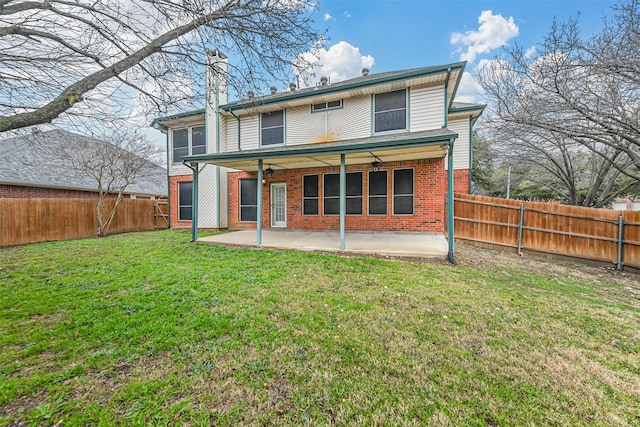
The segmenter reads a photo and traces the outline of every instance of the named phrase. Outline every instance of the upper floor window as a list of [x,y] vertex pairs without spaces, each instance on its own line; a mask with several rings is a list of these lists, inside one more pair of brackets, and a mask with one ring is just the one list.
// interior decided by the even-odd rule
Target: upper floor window
[[173,154],[173,163],[180,163],[183,157],[191,155],[206,154],[206,147],[205,126],[194,126],[185,128],[175,129],[172,132]]
[[343,104],[343,100],[339,100],[335,101],[332,101],[313,104],[312,105],[312,112],[326,111],[327,110],[342,108]]
[[261,142],[262,146],[284,144],[284,110],[265,113],[261,113]]
[[374,95],[374,133],[396,130],[400,130],[407,129],[407,92],[406,89]]

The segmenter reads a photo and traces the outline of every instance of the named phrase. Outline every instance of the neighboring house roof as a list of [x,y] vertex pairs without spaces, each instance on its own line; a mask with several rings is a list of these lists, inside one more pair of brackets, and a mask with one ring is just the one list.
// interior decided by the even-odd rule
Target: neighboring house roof
[[[60,157],[60,144],[73,144],[77,145],[91,143],[106,144],[106,142],[60,130],[53,130],[0,140],[0,184],[97,192],[97,181],[79,172],[67,161]],[[167,196],[167,173],[165,168],[154,165],[153,178],[126,187],[126,194]]]

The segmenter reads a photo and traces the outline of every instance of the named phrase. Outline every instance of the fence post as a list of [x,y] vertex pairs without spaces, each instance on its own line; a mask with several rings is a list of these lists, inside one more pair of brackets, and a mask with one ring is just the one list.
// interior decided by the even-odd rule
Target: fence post
[[523,221],[525,208],[524,207],[524,202],[522,202],[520,206],[519,222],[518,227],[518,239],[517,246],[518,244],[517,251],[518,255],[521,254],[522,246]]
[[617,244],[618,242],[617,260],[616,270],[621,270],[623,261],[622,262],[623,244],[623,238],[624,220],[624,216],[621,215],[619,218],[619,222],[618,223],[619,227],[618,232],[618,237]]

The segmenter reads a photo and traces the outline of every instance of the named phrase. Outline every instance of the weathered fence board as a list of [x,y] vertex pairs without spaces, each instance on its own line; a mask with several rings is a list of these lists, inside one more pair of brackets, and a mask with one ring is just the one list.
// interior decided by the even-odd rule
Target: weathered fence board
[[[611,263],[617,266],[627,265],[636,268],[640,268],[640,212],[623,212],[606,209],[598,209],[539,202],[525,202],[455,193],[455,232],[456,238],[477,242],[507,246],[515,248]],[[620,222],[622,216],[622,245],[619,244]]]
[[[90,199],[30,199],[2,198],[0,202],[0,246],[9,246],[53,240],[67,240],[97,236],[98,229],[96,207],[96,200]],[[144,231],[167,227],[166,223],[161,217],[158,221],[156,201],[152,200],[139,200],[125,199],[119,206],[108,233],[113,234],[135,231]],[[105,211],[107,215],[116,200],[110,199],[105,201]]]

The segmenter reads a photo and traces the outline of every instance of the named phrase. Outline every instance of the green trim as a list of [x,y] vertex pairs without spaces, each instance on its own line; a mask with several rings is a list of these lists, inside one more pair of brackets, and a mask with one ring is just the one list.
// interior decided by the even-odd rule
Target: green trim
[[169,121],[190,117],[194,117],[202,115],[206,115],[206,109],[200,109],[196,110],[188,111],[183,113],[179,113],[169,116],[161,117],[154,119],[151,123],[151,127],[158,129],[162,129],[166,130],[168,128],[162,123]]
[[472,179],[473,157],[473,118],[471,115],[469,118],[469,168],[468,189],[468,193],[471,194],[472,192]]
[[340,234],[340,249],[344,251],[346,249],[345,236],[345,232],[346,228],[345,224],[346,218],[346,161],[345,154],[341,154],[340,157],[339,185],[339,192],[340,196],[339,203],[339,212]]
[[478,110],[483,112],[486,107],[486,104],[481,104],[463,107],[455,107],[452,102],[452,105],[449,112],[452,113],[465,112],[470,111],[474,111]]
[[448,86],[451,72],[451,68],[450,67],[447,71],[447,77],[444,84],[444,121],[443,128],[447,128],[448,124],[449,107],[448,98]]
[[[219,109],[219,98],[220,86],[219,75],[216,71],[215,76],[215,85],[214,83],[215,91],[215,119],[216,127],[215,131],[216,143],[216,152],[220,152],[220,142],[221,138],[220,133],[220,127],[221,123]],[[219,166],[216,166],[216,181],[215,179],[216,189],[215,193],[216,201],[216,228],[220,230],[220,217],[221,213],[220,204],[220,170]],[[208,113],[205,119],[205,126],[208,126]],[[208,137],[208,130],[205,128],[207,137]]]
[[458,134],[450,132],[441,134],[414,138],[408,138],[387,140],[337,146],[328,144],[312,144],[314,145],[279,147],[279,150],[269,149],[262,149],[239,152],[230,152],[197,156],[192,156],[183,158],[183,162],[208,162],[228,160],[252,160],[267,159],[285,156],[310,156],[318,154],[346,154],[365,151],[376,151],[388,149],[400,148],[409,146],[434,145],[450,140],[452,138],[457,138]]
[[[323,95],[378,85],[381,84],[404,80],[411,78],[443,73],[449,70],[458,69],[463,73],[467,62],[458,62],[445,65],[428,67],[402,72],[395,74],[378,77],[373,77],[345,84],[338,83],[324,87],[315,88],[312,90],[305,90],[289,92],[276,96],[267,96],[263,99],[259,101],[259,105],[266,105],[307,98],[317,97]],[[256,101],[248,102],[243,100],[221,106],[227,111],[249,108],[256,106]],[[458,79],[457,89],[460,79]]]
[[263,162],[261,158],[258,162],[258,173],[256,185],[257,185],[257,213],[256,217],[257,225],[256,223],[257,244],[259,247],[262,243],[262,219],[263,199],[262,201],[263,193],[263,186],[262,182],[263,178]]
[[448,180],[447,202],[448,208],[448,241],[449,251],[448,258],[455,265],[455,258],[454,254],[455,246],[454,239],[455,241],[454,226],[454,184],[453,161],[454,138],[449,141],[448,160],[448,172],[447,170]]

